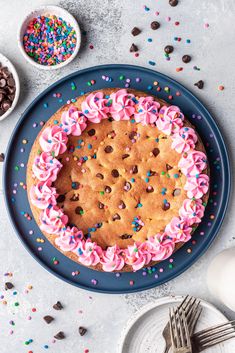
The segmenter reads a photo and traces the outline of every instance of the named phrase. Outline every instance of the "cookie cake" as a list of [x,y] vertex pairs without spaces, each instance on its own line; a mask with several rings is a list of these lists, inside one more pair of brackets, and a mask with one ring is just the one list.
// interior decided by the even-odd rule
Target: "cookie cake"
[[52,116],[43,127],[33,144],[27,167],[27,186],[29,202],[35,219],[42,232],[55,247],[74,261],[100,271],[136,271],[144,267],[151,266],[169,257],[191,238],[194,231],[202,219],[208,198],[209,182],[209,169],[204,145],[195,129],[184,116],[179,107],[168,104],[162,100],[139,91],[114,88],[110,88],[97,91],[78,97],[75,102],[65,105]]

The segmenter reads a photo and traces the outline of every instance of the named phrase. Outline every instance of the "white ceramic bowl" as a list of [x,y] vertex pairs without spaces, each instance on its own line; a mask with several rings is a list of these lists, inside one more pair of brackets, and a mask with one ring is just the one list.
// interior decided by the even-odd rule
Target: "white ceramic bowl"
[[15,81],[15,89],[16,87],[15,95],[14,99],[10,108],[1,116],[0,117],[0,121],[4,119],[9,115],[11,114],[15,107],[18,101],[19,96],[20,92],[20,84],[18,74],[14,66],[10,61],[10,60],[0,53],[0,62],[2,66],[8,67],[10,74],[11,72]]
[[[81,33],[80,28],[75,18],[66,10],[58,6],[49,5],[47,6],[43,6],[34,10],[28,15],[26,17],[23,21],[19,29],[18,34],[18,44],[21,52],[25,59],[37,68],[45,70],[49,70],[58,69],[63,67],[70,63],[76,56],[79,50],[81,43]],[[23,44],[23,37],[29,23],[32,19],[38,16],[47,16],[50,15],[55,15],[58,17],[60,17],[68,23],[73,27],[76,33],[77,43],[76,41],[76,46],[72,55],[65,61],[56,65],[50,66],[40,64],[36,62],[25,52]]]

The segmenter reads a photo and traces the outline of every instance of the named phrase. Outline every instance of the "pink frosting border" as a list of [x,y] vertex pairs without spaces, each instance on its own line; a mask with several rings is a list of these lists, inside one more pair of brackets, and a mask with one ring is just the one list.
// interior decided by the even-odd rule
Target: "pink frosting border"
[[[184,115],[177,106],[162,107],[151,97],[136,97],[123,88],[107,97],[101,91],[89,94],[82,104],[82,111],[78,110],[75,106],[69,107],[68,111],[62,113],[61,124],[57,126],[49,126],[42,133],[39,139],[43,154],[35,158],[32,169],[38,185],[32,187],[30,194],[31,202],[37,207],[41,209],[40,228],[47,233],[57,235],[55,241],[62,251],[71,251],[77,255],[79,262],[86,266],[95,266],[100,263],[105,272],[120,271],[126,265],[130,265],[135,272],[153,261],[161,261],[171,256],[177,243],[190,241],[192,231],[192,224],[199,223],[204,214],[204,206],[201,199],[209,190],[209,177],[201,172],[207,167],[207,159],[204,153],[195,149],[197,138],[195,130],[191,128],[184,128]],[[187,178],[184,188],[187,192],[188,199],[184,200],[183,204],[179,211],[179,216],[172,219],[170,223],[166,226],[163,234],[156,234],[143,243],[135,243],[125,249],[121,249],[116,245],[104,250],[96,243],[84,238],[81,230],[67,226],[68,218],[58,206],[56,200],[58,196],[55,189],[51,185],[56,180],[58,173],[62,166],[55,156],[66,151],[67,136],[71,134],[80,136],[87,125],[86,121],[98,123],[111,116],[117,121],[135,119],[135,122],[144,125],[156,126],[162,132],[172,137],[172,147],[177,153],[182,154],[179,164],[182,172]]]

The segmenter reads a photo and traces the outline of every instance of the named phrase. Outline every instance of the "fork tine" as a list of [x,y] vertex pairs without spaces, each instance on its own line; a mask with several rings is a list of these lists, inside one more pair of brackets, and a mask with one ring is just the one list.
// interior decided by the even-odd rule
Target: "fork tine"
[[190,336],[194,333],[195,328],[199,318],[201,314],[203,309],[201,308],[203,307],[198,308],[198,307],[200,304],[200,302],[198,302],[198,305],[196,309],[195,308],[196,312],[195,316],[192,316],[189,323],[188,324]]
[[183,329],[182,323],[182,319],[183,309],[179,311],[178,311],[176,315],[178,316],[179,330],[179,334],[181,343],[181,347],[182,347],[186,344],[185,341]]
[[230,327],[233,327],[235,330],[235,326],[232,326],[235,325],[235,320],[234,320],[221,324],[212,326],[212,327],[202,330],[198,332],[193,335],[195,338],[200,337],[206,334],[208,334],[217,329],[220,329],[225,327],[229,325],[231,325]]
[[174,349],[176,348],[175,343],[175,336],[173,330],[173,321],[172,314],[172,310],[170,307],[169,312],[169,320],[170,332],[172,347]]
[[235,331],[234,328],[230,327],[227,327],[226,329],[219,331],[217,331],[209,335],[202,337],[204,338],[199,338],[198,342],[202,343],[203,344],[212,340],[215,339],[222,337],[231,333],[234,333],[235,335]]
[[176,316],[174,308],[173,309],[173,326],[174,324],[173,329],[174,327],[175,331],[176,345],[178,349],[180,347],[180,343],[179,334],[178,326],[176,318]]
[[182,310],[182,319],[184,327],[185,336],[186,340],[186,343],[188,347],[191,347],[191,343],[190,336],[188,328],[187,321],[185,314],[184,310],[183,312]]
[[203,344],[200,346],[203,350],[207,348],[209,348],[213,346],[226,341],[230,339],[235,338],[235,333],[232,334],[226,335],[225,335],[222,337],[211,341],[205,344]]

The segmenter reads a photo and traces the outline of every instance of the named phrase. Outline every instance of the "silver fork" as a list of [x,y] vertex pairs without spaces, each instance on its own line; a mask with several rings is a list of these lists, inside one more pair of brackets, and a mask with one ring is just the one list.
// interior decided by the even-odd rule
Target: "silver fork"
[[192,343],[193,347],[196,352],[200,352],[213,346],[235,337],[235,320],[233,320],[226,323],[213,326],[209,328],[200,331],[196,333],[192,336]]
[[172,345],[173,353],[192,353],[192,348],[191,344],[190,335],[188,328],[187,320],[183,309],[177,311],[173,308],[174,309],[170,309],[169,318],[170,330]]
[[[199,308],[200,302],[200,300],[196,299],[193,297],[187,295],[181,303],[177,308],[176,310],[180,310],[182,307],[185,311],[185,314],[187,318],[190,332],[190,336],[193,333],[198,319],[201,313],[202,308]],[[168,353],[171,347],[171,343],[170,328],[169,321],[164,328],[162,334],[163,337],[165,341],[165,348],[164,353]]]

